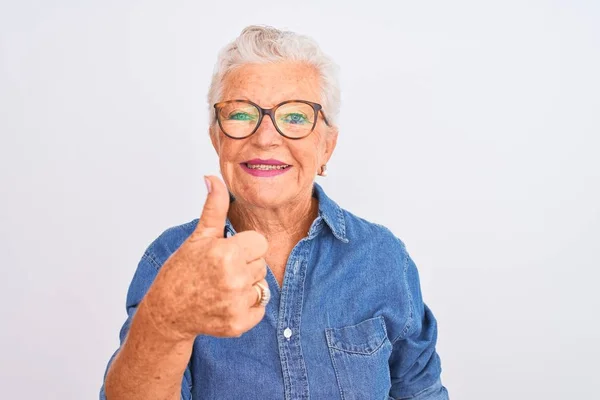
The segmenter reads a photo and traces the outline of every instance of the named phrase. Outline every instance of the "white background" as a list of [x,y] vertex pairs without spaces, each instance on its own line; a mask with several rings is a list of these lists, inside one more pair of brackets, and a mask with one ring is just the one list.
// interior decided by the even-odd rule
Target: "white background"
[[118,344],[118,331],[125,317],[125,293],[144,248],[167,227],[189,221],[199,215],[206,194],[201,175],[217,172],[217,160],[208,138],[206,94],[217,51],[249,24],[268,24],[312,35],[341,67],[343,101],[339,145],[329,166],[330,176],[319,180],[333,199],[352,212],[390,227],[407,245],[420,270],[424,297],[439,321],[439,351],[444,369],[442,377],[453,399],[597,399],[599,278],[600,206],[600,5],[593,1],[359,1],[210,1],[18,1],[0,1],[0,218],[1,274],[0,285],[0,397],[8,399],[96,399],[106,362]]

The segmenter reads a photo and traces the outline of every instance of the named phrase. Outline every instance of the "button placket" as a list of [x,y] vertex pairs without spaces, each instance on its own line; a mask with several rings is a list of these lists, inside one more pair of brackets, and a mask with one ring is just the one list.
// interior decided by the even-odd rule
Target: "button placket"
[[286,400],[309,399],[308,378],[300,341],[299,331],[300,327],[300,317],[303,303],[305,271],[305,262],[311,242],[305,238],[301,240],[291,252],[286,269],[284,283],[281,293],[280,308],[278,325],[279,329],[278,341],[283,374]]

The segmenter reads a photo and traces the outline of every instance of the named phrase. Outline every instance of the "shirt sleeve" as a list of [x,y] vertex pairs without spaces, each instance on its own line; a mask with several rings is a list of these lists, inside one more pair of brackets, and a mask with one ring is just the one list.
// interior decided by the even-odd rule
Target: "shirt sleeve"
[[[159,266],[150,254],[146,252],[140,261],[128,290],[126,306],[128,316],[120,331],[120,346],[111,357],[105,370],[103,381],[104,382],[107,373],[110,366],[128,334],[132,319],[136,311],[139,304],[147,292],[158,273]],[[181,400],[192,400],[191,388],[192,386],[192,378],[189,364],[183,375],[181,394]],[[99,396],[99,400],[107,400],[104,391],[104,383],[102,385]]]
[[390,397],[396,400],[449,400],[448,392],[441,382],[441,363],[435,348],[437,339],[437,323],[432,311],[423,303],[418,272],[416,266],[403,245],[404,255],[404,269],[405,285],[411,308],[410,316],[402,332],[392,343],[393,347],[389,362],[391,381]]

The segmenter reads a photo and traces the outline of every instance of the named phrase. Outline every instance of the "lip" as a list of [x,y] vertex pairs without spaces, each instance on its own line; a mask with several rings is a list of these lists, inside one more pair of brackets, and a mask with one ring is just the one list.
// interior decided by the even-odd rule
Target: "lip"
[[252,164],[275,165],[289,165],[282,162],[278,160],[272,159],[266,160],[258,159],[254,159],[244,162],[240,163],[241,168],[249,174],[256,177],[272,177],[283,174],[289,171],[289,170],[294,167],[290,166],[284,169],[262,170],[256,169],[252,169],[246,166],[247,163]]

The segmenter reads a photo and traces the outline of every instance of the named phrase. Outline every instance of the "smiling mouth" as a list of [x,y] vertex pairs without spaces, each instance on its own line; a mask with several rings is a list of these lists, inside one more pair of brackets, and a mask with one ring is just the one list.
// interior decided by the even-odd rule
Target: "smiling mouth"
[[260,164],[256,164],[244,163],[245,166],[250,169],[259,170],[283,170],[289,168],[291,165],[284,164],[278,165]]

